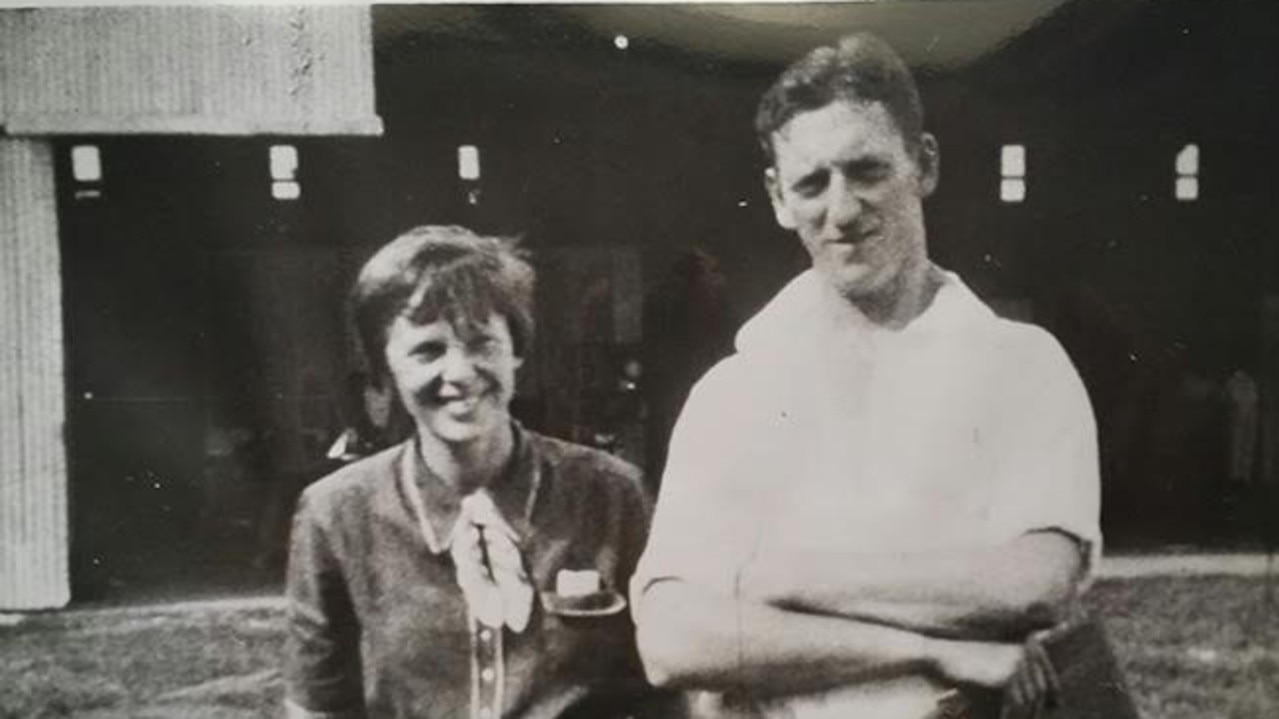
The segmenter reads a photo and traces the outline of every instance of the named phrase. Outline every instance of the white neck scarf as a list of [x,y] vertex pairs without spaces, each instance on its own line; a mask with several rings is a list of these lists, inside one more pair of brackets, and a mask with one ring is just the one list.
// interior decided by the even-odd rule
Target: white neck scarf
[[518,633],[523,631],[529,623],[533,607],[534,595],[519,546],[519,536],[501,514],[487,490],[481,489],[463,498],[450,543],[450,553],[456,568],[458,582],[472,615],[481,622],[492,627],[506,626]]

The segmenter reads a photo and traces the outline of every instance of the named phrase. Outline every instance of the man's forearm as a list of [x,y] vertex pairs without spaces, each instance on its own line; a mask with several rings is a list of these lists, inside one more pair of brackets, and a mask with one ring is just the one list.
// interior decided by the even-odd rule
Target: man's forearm
[[777,608],[755,600],[719,595],[676,579],[651,585],[642,598],[637,614],[639,648],[650,680],[658,686],[724,691],[744,691],[757,697],[812,692],[881,677],[931,671],[937,664],[936,640],[909,631],[836,617],[820,616]]
[[1037,532],[996,547],[878,555],[808,552],[773,558],[748,570],[743,588],[747,594],[778,607],[860,619],[937,636],[976,639],[1019,639],[1030,631],[1053,625],[1072,602],[1083,562],[1077,542],[1058,532]]

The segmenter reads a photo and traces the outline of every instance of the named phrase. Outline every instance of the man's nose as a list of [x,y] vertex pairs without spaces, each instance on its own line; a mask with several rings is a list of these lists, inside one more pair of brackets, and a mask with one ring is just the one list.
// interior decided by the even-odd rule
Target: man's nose
[[839,177],[832,181],[827,210],[827,229],[841,233],[855,223],[862,210],[861,200],[850,183]]

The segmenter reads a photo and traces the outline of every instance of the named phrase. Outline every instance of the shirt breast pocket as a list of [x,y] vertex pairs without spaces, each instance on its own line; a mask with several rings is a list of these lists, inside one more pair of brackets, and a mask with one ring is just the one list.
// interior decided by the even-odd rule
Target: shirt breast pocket
[[550,656],[554,656],[560,675],[584,685],[604,683],[618,679],[618,674],[626,672],[634,653],[634,628],[625,598],[619,593],[609,590],[598,592],[590,597],[566,598],[547,591],[541,594],[541,610],[544,636]]

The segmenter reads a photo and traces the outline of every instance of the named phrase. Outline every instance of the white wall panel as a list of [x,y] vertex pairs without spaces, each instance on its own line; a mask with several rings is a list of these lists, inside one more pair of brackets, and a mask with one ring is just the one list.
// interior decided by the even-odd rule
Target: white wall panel
[[64,436],[65,414],[61,282],[52,149],[48,142],[0,137],[0,452],[0,610],[58,607],[69,600],[68,483]]
[[382,132],[374,107],[370,8],[366,6],[246,6],[166,7],[21,8],[0,11],[0,121],[12,135],[125,133],[196,134],[368,135]]

